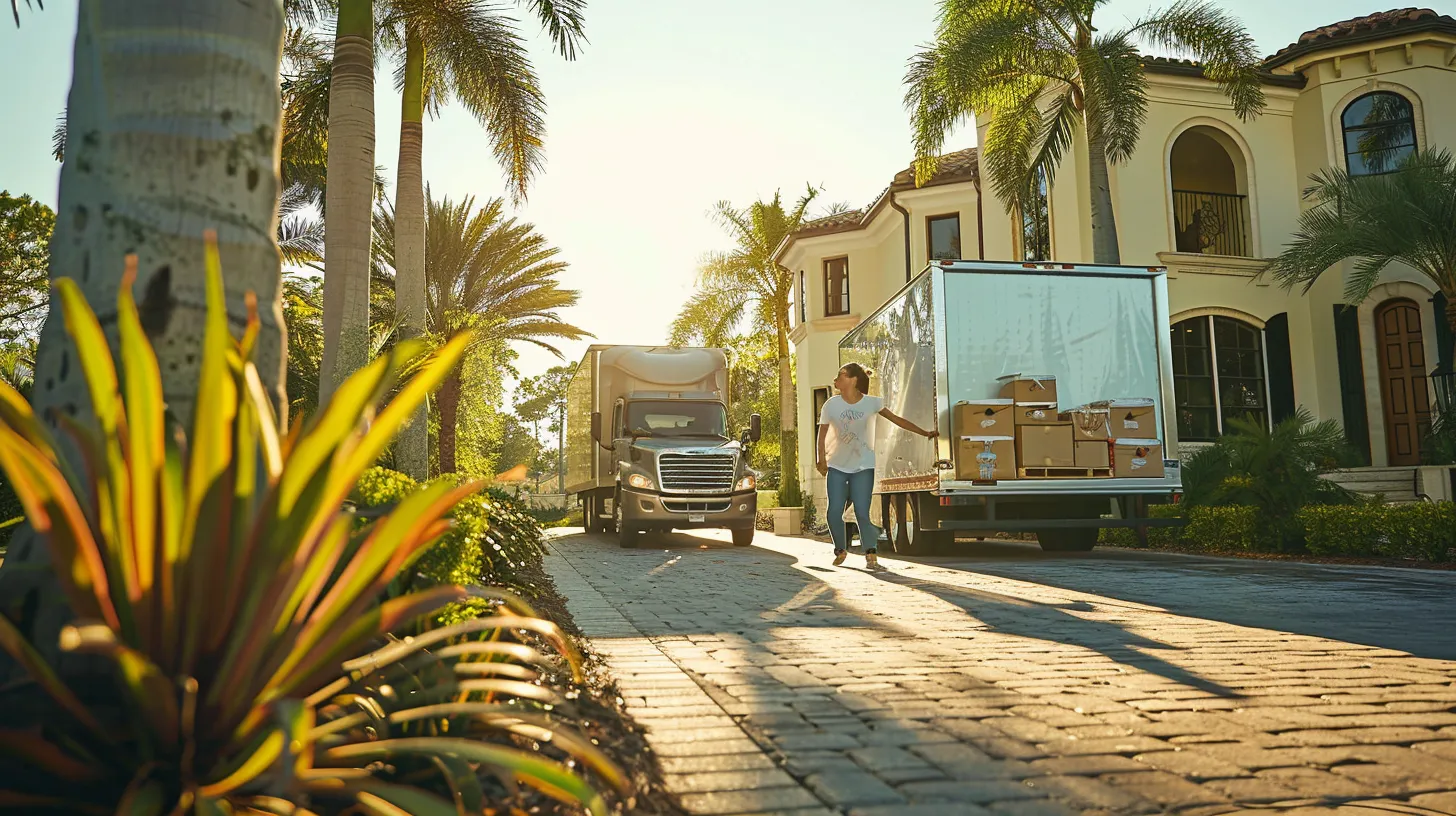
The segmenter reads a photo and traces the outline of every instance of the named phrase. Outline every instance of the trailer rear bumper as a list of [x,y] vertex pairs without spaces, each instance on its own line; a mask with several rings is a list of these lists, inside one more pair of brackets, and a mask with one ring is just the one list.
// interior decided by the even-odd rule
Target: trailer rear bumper
[[622,515],[624,522],[634,528],[660,530],[710,528],[745,528],[754,526],[757,512],[757,491],[746,491],[732,494],[704,496],[696,495],[688,496],[642,492],[624,489],[622,493]]

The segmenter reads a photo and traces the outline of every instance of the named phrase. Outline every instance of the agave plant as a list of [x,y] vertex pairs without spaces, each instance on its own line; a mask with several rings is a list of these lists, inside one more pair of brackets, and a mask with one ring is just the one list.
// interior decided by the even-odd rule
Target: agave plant
[[[626,785],[594,747],[528,712],[530,701],[554,702],[532,665],[553,665],[529,643],[551,643],[576,674],[581,660],[558,628],[513,596],[480,586],[441,586],[389,599],[384,589],[449,526],[443,514],[480,485],[434,482],[403,498],[393,512],[362,526],[342,507],[355,481],[461,356],[470,340],[459,336],[433,351],[407,340],[351,377],[313,421],[283,437],[251,356],[258,329],[255,306],[241,341],[229,335],[215,236],[207,236],[207,314],[194,424],[190,438],[168,433],[158,364],[130,292],[136,265],[131,258],[118,298],[119,376],[101,324],[72,280],[57,281],[58,296],[90,392],[94,422],[57,416],[81,455],[74,469],[18,392],[0,382],[0,459],[37,533],[48,538],[54,566],[77,621],[62,632],[61,649],[107,670],[104,676],[51,666],[11,621],[0,615],[0,644],[30,672],[29,705],[0,701],[0,809],[97,814],[370,813],[456,814],[492,775],[602,814],[603,797],[567,763],[584,762],[609,784]],[[412,639],[391,641],[388,633],[467,598],[490,601],[489,613]],[[511,735],[552,740],[565,762],[511,744]],[[414,374],[396,390],[399,372],[414,364]]]

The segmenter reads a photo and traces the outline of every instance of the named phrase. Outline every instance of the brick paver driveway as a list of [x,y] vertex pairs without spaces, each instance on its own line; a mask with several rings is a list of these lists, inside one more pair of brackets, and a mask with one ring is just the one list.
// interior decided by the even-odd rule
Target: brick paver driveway
[[1221,560],[1112,551],[1053,557],[1019,545],[987,546],[947,559],[884,559],[889,571],[869,574],[855,555],[842,569],[828,566],[828,544],[761,534],[754,548],[736,549],[716,534],[665,536],[653,549],[621,550],[610,539],[574,534],[554,539],[548,564],[580,625],[608,657],[684,805],[695,813],[889,816],[1112,813],[1456,814],[1456,574]]

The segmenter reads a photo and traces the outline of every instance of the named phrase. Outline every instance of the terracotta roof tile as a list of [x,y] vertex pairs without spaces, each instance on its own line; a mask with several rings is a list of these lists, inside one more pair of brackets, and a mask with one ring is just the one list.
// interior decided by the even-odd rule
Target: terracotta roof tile
[[1281,65],[1303,54],[1352,41],[1356,42],[1406,31],[1423,30],[1441,30],[1456,34],[1456,18],[1440,14],[1431,9],[1410,7],[1379,12],[1334,23],[1304,32],[1297,41],[1282,49],[1265,61],[1266,68]]
[[[786,240],[786,244],[797,239],[850,231],[863,228],[889,192],[914,188],[913,166],[901,171],[895,175],[891,184],[883,190],[865,207],[808,221]],[[924,186],[929,186],[974,180],[978,175],[977,149],[971,148],[944,154],[939,160],[936,175]]]

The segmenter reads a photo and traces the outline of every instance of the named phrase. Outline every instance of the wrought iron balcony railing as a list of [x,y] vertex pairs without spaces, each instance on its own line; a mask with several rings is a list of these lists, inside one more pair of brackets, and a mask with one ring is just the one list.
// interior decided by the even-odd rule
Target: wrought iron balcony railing
[[1248,235],[1248,217],[1246,196],[1240,195],[1174,189],[1173,197],[1176,231],[1176,251],[1183,252],[1250,257],[1251,245]]

